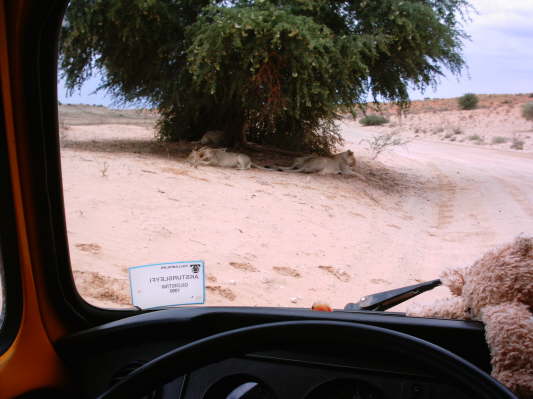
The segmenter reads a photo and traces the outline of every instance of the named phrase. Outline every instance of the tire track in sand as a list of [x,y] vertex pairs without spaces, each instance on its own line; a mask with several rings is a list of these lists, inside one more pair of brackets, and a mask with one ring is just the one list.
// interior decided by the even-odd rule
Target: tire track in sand
[[529,199],[523,191],[519,187],[500,177],[496,177],[496,179],[504,188],[508,192],[512,198],[518,205],[526,215],[533,219],[533,201]]
[[445,228],[452,223],[455,217],[455,203],[457,192],[457,187],[448,176],[441,171],[437,166],[432,163],[429,163],[429,167],[434,171],[437,179],[437,192],[438,196],[436,224],[435,227],[440,230]]

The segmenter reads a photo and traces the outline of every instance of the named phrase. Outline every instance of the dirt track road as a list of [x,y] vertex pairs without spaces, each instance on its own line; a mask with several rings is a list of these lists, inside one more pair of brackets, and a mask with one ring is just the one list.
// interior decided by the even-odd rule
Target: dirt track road
[[[407,202],[407,213],[418,219],[424,214],[433,214],[425,223],[420,224],[421,229],[427,229],[427,237],[423,237],[417,232],[410,239],[405,236],[399,237],[413,251],[405,250],[406,256],[412,266],[419,265],[421,274],[426,275],[428,270],[437,274],[445,265],[468,264],[485,251],[511,240],[518,234],[533,235],[533,153],[495,149],[479,146],[432,141],[416,140],[403,147],[399,147],[379,158],[388,165],[412,169],[415,173],[428,176],[433,183],[433,190],[428,191],[425,205],[415,199]],[[348,125],[344,130],[349,146],[361,152],[360,140],[369,136],[365,130]],[[427,301],[441,293],[427,294]]]
[[[469,145],[432,141],[416,140],[403,147],[397,147],[389,157],[412,168],[431,171],[438,184],[437,212],[436,230],[447,232],[459,239],[461,234],[466,237],[476,235],[505,240],[519,232],[533,234],[533,153],[488,148],[483,146]],[[345,132],[352,138],[352,142],[367,135],[363,130],[350,129]],[[466,228],[471,231],[461,233],[457,231]]]
[[423,162],[433,170],[443,190],[443,198],[439,205],[439,211],[442,216],[438,227],[442,229],[454,229],[454,223],[476,225],[478,231],[504,239],[515,232],[533,233],[533,154],[448,143],[419,141],[410,145],[408,151],[398,151],[404,158],[417,162]]

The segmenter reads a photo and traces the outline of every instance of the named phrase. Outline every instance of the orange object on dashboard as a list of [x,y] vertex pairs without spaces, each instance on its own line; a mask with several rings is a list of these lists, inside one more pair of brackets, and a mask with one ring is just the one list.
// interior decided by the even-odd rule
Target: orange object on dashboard
[[333,310],[328,304],[321,302],[314,302],[312,306],[312,310],[317,311],[332,312]]

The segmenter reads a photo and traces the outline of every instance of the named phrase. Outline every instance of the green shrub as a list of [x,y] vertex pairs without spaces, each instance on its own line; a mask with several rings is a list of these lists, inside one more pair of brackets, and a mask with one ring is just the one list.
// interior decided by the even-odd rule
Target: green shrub
[[367,126],[381,125],[389,122],[389,120],[384,117],[380,115],[367,115],[359,120],[359,121],[362,125]]
[[533,120],[533,102],[528,102],[522,106],[522,116],[527,120]]
[[465,110],[469,110],[474,109],[476,108],[479,101],[478,97],[474,94],[472,93],[468,93],[464,95],[460,97],[459,96],[458,102],[460,109]]
[[477,135],[472,135],[468,136],[468,140],[475,141],[481,141],[482,139],[479,135],[475,134]]
[[508,138],[500,136],[495,136],[497,137],[493,137],[491,142],[493,143],[491,144],[497,144],[506,143],[508,140]]

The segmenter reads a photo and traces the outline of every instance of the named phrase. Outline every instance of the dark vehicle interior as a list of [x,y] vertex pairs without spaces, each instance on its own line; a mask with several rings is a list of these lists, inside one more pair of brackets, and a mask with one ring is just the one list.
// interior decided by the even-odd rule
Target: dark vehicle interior
[[150,311],[101,309],[88,304],[77,294],[70,266],[63,202],[58,132],[57,81],[58,35],[67,1],[53,0],[47,2],[11,1],[0,2],[0,78],[2,95],[0,105],[0,138],[1,264],[4,270],[4,318],[0,335],[0,397],[162,398],[514,398],[506,388],[490,377],[490,359],[481,322],[412,318],[399,313],[363,309],[316,312],[309,309],[250,307],[184,307]]

